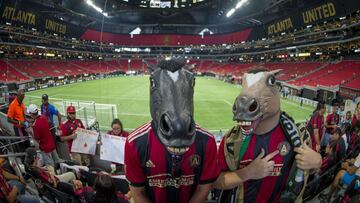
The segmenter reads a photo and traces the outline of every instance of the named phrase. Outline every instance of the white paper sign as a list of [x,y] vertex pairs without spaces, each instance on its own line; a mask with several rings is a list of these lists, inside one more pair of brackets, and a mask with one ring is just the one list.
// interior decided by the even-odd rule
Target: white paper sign
[[98,134],[96,131],[92,131],[80,128],[77,128],[76,130],[77,138],[73,141],[71,151],[73,152],[80,153],[84,154],[95,155],[97,142],[98,138]]
[[101,141],[102,143],[100,151],[100,159],[103,160],[109,161],[121,164],[124,164],[124,151],[126,139],[125,137],[122,137],[105,134],[101,134]]

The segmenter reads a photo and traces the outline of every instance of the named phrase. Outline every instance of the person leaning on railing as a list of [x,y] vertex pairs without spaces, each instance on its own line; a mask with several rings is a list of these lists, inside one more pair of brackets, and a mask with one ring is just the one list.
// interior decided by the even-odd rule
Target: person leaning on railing
[[[25,93],[23,89],[19,89],[16,97],[11,103],[9,106],[7,114],[7,118],[9,123],[12,123],[14,129],[15,135],[15,136],[22,137],[28,137],[28,135],[25,129],[25,107],[23,101],[25,97]],[[29,147],[30,145],[30,141],[26,139],[25,144],[25,148]]]

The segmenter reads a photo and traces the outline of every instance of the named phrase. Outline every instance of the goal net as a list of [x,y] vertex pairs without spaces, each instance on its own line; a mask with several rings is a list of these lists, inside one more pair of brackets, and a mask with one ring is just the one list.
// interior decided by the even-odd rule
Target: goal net
[[[63,117],[66,117],[66,108],[71,105],[76,107],[77,114],[76,114],[77,118],[81,119],[86,127],[90,127],[98,122],[101,130],[106,130],[111,128],[111,123],[114,118],[117,118],[117,106],[114,104],[103,104],[92,101],[75,100],[59,98],[50,98],[48,102],[56,107]],[[24,103],[27,107],[30,104],[36,104],[39,109],[42,102],[41,97],[37,96],[30,96],[26,95]],[[57,123],[57,118],[53,120]]]

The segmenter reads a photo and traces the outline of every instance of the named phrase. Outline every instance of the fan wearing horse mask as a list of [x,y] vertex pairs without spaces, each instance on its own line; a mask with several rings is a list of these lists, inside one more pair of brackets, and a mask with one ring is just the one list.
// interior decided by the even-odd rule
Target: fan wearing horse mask
[[194,74],[186,67],[184,63],[178,60],[165,60],[158,63],[157,67],[149,67],[150,71],[150,108],[152,121],[143,125],[132,132],[127,138],[125,146],[125,173],[130,185],[130,189],[136,203],[144,203],[148,202],[159,203],[163,203],[204,202],[207,196],[212,184],[221,172],[217,165],[216,156],[217,152],[215,139],[212,135],[195,124],[194,118],[193,99],[195,81]]
[[214,185],[217,188],[224,190],[221,198],[221,202],[244,202],[248,203],[253,202],[259,203],[272,202],[301,202],[301,200],[310,170],[320,168],[322,160],[320,154],[309,147],[311,139],[304,126],[297,126],[289,116],[280,110],[280,94],[278,88],[275,83],[275,76],[280,70],[267,72],[263,69],[257,70],[244,74],[242,83],[243,89],[241,94],[237,97],[233,106],[233,120],[238,123],[224,136],[218,151],[218,163],[222,172]]

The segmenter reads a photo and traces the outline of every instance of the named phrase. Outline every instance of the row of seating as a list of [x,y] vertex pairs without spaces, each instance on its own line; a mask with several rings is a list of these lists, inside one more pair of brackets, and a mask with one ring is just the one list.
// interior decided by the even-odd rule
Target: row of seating
[[[337,63],[307,62],[277,63],[227,63],[210,60],[192,60],[188,63],[195,66],[195,71],[203,73],[212,73],[218,75],[230,75],[234,77],[241,77],[245,72],[259,67],[263,67],[268,70],[282,69],[283,70],[278,77],[278,80],[287,82],[300,87],[305,85],[315,87],[319,85],[332,87],[331,86],[343,85],[352,88],[359,89],[360,73],[360,62],[356,61],[349,61],[345,60]],[[135,71],[146,72],[147,64],[139,59],[134,60],[122,60],[100,61],[90,60],[92,61],[74,60],[61,61],[59,60],[16,60],[0,61],[0,69],[2,73],[0,76],[0,82],[4,83],[29,81],[33,78],[55,77],[64,76],[74,76],[81,75],[85,73],[90,74],[107,74],[120,71],[122,72]],[[148,63],[155,63],[155,60],[149,60]]]
[[19,72],[15,69],[9,65],[10,64],[4,61],[0,61],[0,82],[8,83],[19,82],[24,82],[29,81],[32,79]]
[[338,63],[329,64],[320,69],[300,78],[298,78],[288,83],[298,86],[302,86],[306,85],[315,87],[318,85],[327,86],[331,87],[332,86],[336,86],[341,84],[350,83],[358,76],[360,75],[360,63],[356,61],[342,61]]

